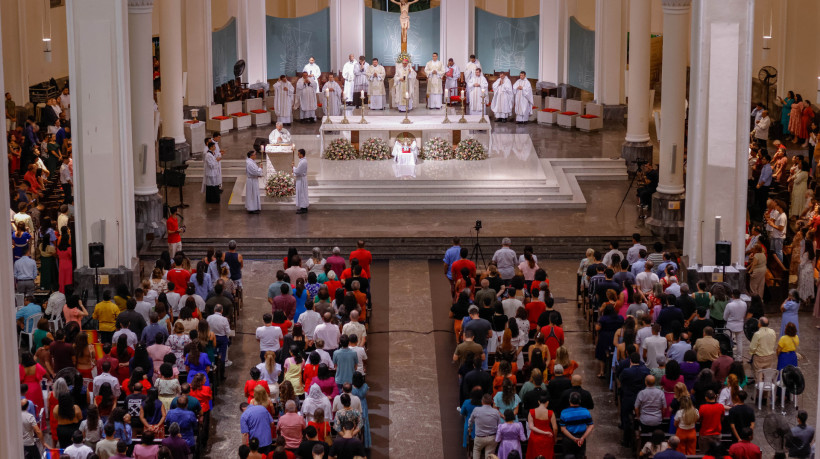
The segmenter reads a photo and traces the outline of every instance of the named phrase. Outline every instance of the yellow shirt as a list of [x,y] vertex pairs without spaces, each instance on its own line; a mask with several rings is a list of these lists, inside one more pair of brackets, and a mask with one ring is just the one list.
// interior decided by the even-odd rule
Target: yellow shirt
[[102,301],[95,306],[92,318],[97,320],[99,323],[99,331],[110,332],[114,332],[116,329],[116,319],[120,311],[119,307],[114,303],[110,301]]
[[792,337],[785,335],[780,338],[778,342],[778,346],[781,352],[789,352],[796,351],[797,346],[799,346],[799,337],[797,336]]
[[774,330],[767,326],[768,327],[762,327],[754,334],[750,344],[750,354],[765,357],[774,354],[776,350],[776,334]]
[[119,311],[122,312],[126,310],[127,298],[123,298],[119,296],[115,296],[113,299],[114,303],[118,306]]

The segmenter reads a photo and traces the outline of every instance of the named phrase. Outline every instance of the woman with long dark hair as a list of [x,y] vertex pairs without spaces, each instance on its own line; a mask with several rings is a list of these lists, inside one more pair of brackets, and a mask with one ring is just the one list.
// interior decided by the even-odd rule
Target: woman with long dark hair
[[112,368],[112,375],[116,376],[121,384],[124,380],[128,378],[130,374],[129,362],[134,355],[134,350],[128,344],[128,336],[122,333],[118,338],[116,343],[112,349],[111,356],[117,359],[118,363],[117,368]]
[[57,248],[58,268],[59,291],[65,294],[65,287],[73,285],[73,266],[71,240],[69,232],[68,226],[64,226],[61,230],[61,234]]
[[284,380],[290,382],[292,388],[297,396],[302,396],[304,393],[304,386],[302,380],[302,370],[304,366],[304,363],[302,355],[297,346],[292,346],[287,349],[289,353],[289,357],[285,359],[283,367],[284,371]]
[[154,366],[153,361],[147,351],[147,348],[144,343],[138,343],[135,348],[133,357],[129,362],[129,367],[132,372],[138,367],[142,368],[146,375],[148,380],[153,380]]
[[144,429],[144,433],[152,433],[156,438],[160,438],[164,437],[164,423],[166,415],[166,410],[163,404],[159,399],[159,394],[158,389],[154,387],[148,390],[147,397],[144,401],[140,409],[139,419],[142,423]]
[[207,354],[202,352],[201,345],[198,341],[193,341],[188,354],[185,359],[185,363],[189,373],[188,374],[187,382],[190,384],[193,380],[194,376],[199,373],[205,374],[206,380],[206,384],[210,386],[207,374],[211,371],[212,362],[208,358]]
[[94,450],[96,449],[96,445],[103,437],[103,431],[104,421],[101,419],[97,405],[92,405],[88,407],[86,419],[80,423],[79,430],[83,433],[84,441],[83,443]]
[[208,272],[208,264],[203,261],[198,261],[196,268],[196,272],[191,275],[189,282],[194,285],[196,294],[204,299],[208,297],[208,294],[212,287],[212,280],[210,275]]
[[107,419],[108,417],[116,406],[116,400],[113,395],[113,391],[109,382],[104,382],[98,390],[98,394],[95,398],[95,405],[98,409],[98,413],[103,419]]
[[48,235],[43,228],[41,228],[39,252],[41,265],[40,268],[40,289],[51,291],[59,290],[58,275],[58,270],[56,256],[56,248]]
[[74,431],[78,429],[80,422],[83,418],[82,412],[79,406],[75,404],[74,400],[69,392],[59,395],[57,407],[56,405],[52,411],[52,415],[57,421],[57,437],[61,448],[65,448],[73,444],[71,438]]
[[620,329],[623,324],[624,320],[616,311],[614,304],[617,298],[615,290],[607,290],[606,294],[609,301],[603,307],[603,312],[596,325],[596,329],[598,332],[598,337],[595,349],[595,357],[599,364],[599,370],[597,377],[601,379],[605,378],[605,371],[607,362],[611,359],[611,352],[615,333]]

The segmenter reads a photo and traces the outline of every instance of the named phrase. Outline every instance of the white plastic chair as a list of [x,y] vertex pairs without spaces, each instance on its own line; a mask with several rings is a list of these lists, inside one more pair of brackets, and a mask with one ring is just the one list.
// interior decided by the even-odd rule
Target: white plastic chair
[[777,386],[777,380],[779,373],[777,369],[764,369],[757,372],[756,377],[757,398],[758,410],[762,410],[762,401],[763,395],[766,391],[770,392],[771,407],[774,411]]
[[[783,379],[782,375],[783,371],[781,368],[778,378],[777,384],[780,389],[781,406],[781,410],[785,410],[785,403],[787,388],[783,383]],[[794,395],[793,398],[794,406],[795,410],[798,408],[797,395]]]
[[24,335],[28,337],[28,341],[29,347],[32,347],[34,343],[33,338],[33,332],[36,328],[38,321],[43,317],[43,313],[39,313],[29,316],[25,321],[24,326],[24,330],[20,334],[18,338],[18,347],[22,348],[22,340]]
[[64,323],[62,315],[59,311],[52,316],[49,322],[52,332],[55,332],[63,327]]
[[24,306],[25,296],[24,294],[20,293],[16,293],[15,296],[15,304],[17,308]]

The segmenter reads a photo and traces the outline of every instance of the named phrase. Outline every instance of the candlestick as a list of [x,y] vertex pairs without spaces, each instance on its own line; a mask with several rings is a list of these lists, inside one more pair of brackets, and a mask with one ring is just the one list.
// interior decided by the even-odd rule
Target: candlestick
[[462,115],[460,121],[459,119],[459,123],[467,123],[467,121],[465,117],[465,101],[466,99],[464,95],[464,90],[462,90],[462,96],[460,97],[462,108]]
[[485,98],[484,90],[482,90],[482,116],[480,120],[479,119],[479,123],[487,123],[487,121],[485,118],[485,102],[486,96]]
[[412,121],[409,120],[409,92],[405,92],[404,104],[405,108],[405,118],[402,122],[402,124],[412,124]]
[[442,124],[447,124],[451,123],[451,122],[448,117],[448,112],[449,104],[445,104],[444,106],[445,112],[445,116],[443,122],[442,120]]
[[347,103],[346,97],[342,97],[342,101],[343,119],[340,124],[350,124],[349,121],[346,116],[346,101]]
[[326,88],[324,91],[325,93],[325,104],[324,109],[326,116],[325,123],[328,124],[333,124],[330,118],[329,107],[329,89]]
[[365,93],[366,92],[362,91],[361,96],[361,119],[358,124],[369,124],[365,119],[365,109],[366,111],[365,102]]

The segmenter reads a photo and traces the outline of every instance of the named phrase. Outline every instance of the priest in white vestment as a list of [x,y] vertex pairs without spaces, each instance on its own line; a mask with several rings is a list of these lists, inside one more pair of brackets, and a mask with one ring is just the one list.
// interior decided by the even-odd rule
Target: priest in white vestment
[[483,96],[486,97],[486,93],[488,86],[488,82],[486,78],[482,73],[480,68],[476,68],[474,73],[468,81],[467,87],[468,101],[468,114],[473,115],[479,115],[483,114],[483,106],[484,100]]
[[461,74],[458,66],[454,64],[454,60],[449,57],[447,67],[445,71],[446,78],[445,85],[445,94],[446,102],[449,103],[449,98],[452,96],[458,96],[458,80]]
[[353,98],[353,93],[355,81],[355,74],[354,70],[357,63],[354,58],[354,54],[349,54],[349,61],[344,64],[342,71],[342,76],[344,80],[344,103],[352,102]]
[[518,79],[513,86],[513,90],[515,103],[516,124],[524,124],[528,122],[532,113],[532,108],[534,104],[533,97],[532,87],[530,83],[526,78],[526,72],[521,71]]
[[375,57],[372,61],[372,65],[368,67],[367,71],[369,103],[371,110],[384,110],[384,101],[386,92],[384,83],[385,75],[385,69]]
[[514,99],[512,87],[510,80],[503,72],[493,84],[493,97],[491,107],[497,122],[506,122],[512,112]]
[[246,209],[249,213],[259,213],[261,209],[261,204],[259,183],[258,182],[259,178],[264,176],[264,172],[260,165],[256,163],[256,151],[251,151],[247,153],[246,166],[246,172],[247,176],[246,185],[245,205]]
[[393,99],[397,104],[400,112],[404,112],[413,109],[413,101],[415,97],[415,86],[414,81],[416,78],[416,71],[409,65],[409,61],[405,59],[400,66],[396,67],[394,79]]
[[[369,88],[369,84],[367,76],[367,72],[369,67],[365,60],[365,56],[360,56],[358,61],[354,67],[354,88],[353,90],[355,94],[361,96],[367,93]],[[364,104],[364,97],[362,97],[361,104]]]
[[414,139],[411,144],[406,137],[404,143],[401,143],[398,139],[395,143],[391,155],[395,158],[394,171],[397,177],[415,177],[415,166],[417,162],[418,153],[419,153],[417,144]]
[[[471,87],[470,81],[475,75],[476,69],[480,69],[482,64],[477,60],[475,55],[470,55],[469,59],[464,68],[463,73],[465,82],[468,89]],[[470,91],[468,90],[466,94],[467,102],[469,105]]]
[[273,85],[274,97],[274,109],[277,121],[286,124],[291,124],[292,120],[294,99],[294,87],[287,79],[285,75],[281,75],[278,81]]
[[306,153],[304,149],[298,149],[298,164],[293,164],[293,171],[295,182],[295,198],[297,209],[297,214],[307,213],[309,204],[307,175],[308,169],[308,163],[306,157]]
[[309,59],[309,63],[304,66],[303,71],[308,73],[311,79],[317,82],[316,90],[317,94],[319,90],[318,81],[321,75],[321,71],[319,66],[315,63],[315,59],[311,56]]
[[432,61],[428,61],[425,67],[425,73],[427,76],[427,106],[431,109],[440,109],[442,105],[442,93],[443,95],[442,79],[444,75],[444,66],[437,53],[432,53]]
[[221,196],[222,180],[221,157],[216,156],[214,141],[208,142],[208,151],[206,151],[203,158],[204,168],[203,179],[200,191],[206,195],[206,203],[219,203]]
[[273,131],[269,135],[269,143],[281,145],[282,144],[291,144],[291,135],[288,130],[284,128],[282,122],[277,122]]
[[341,116],[343,107],[341,99],[342,93],[342,89],[335,79],[335,76],[331,74],[328,80],[323,87],[322,90],[325,96],[325,109],[330,116]]
[[300,121],[314,123],[316,119],[317,99],[316,95],[318,83],[310,78],[307,72],[303,72],[302,78],[299,79],[296,86],[296,103],[300,111]]

